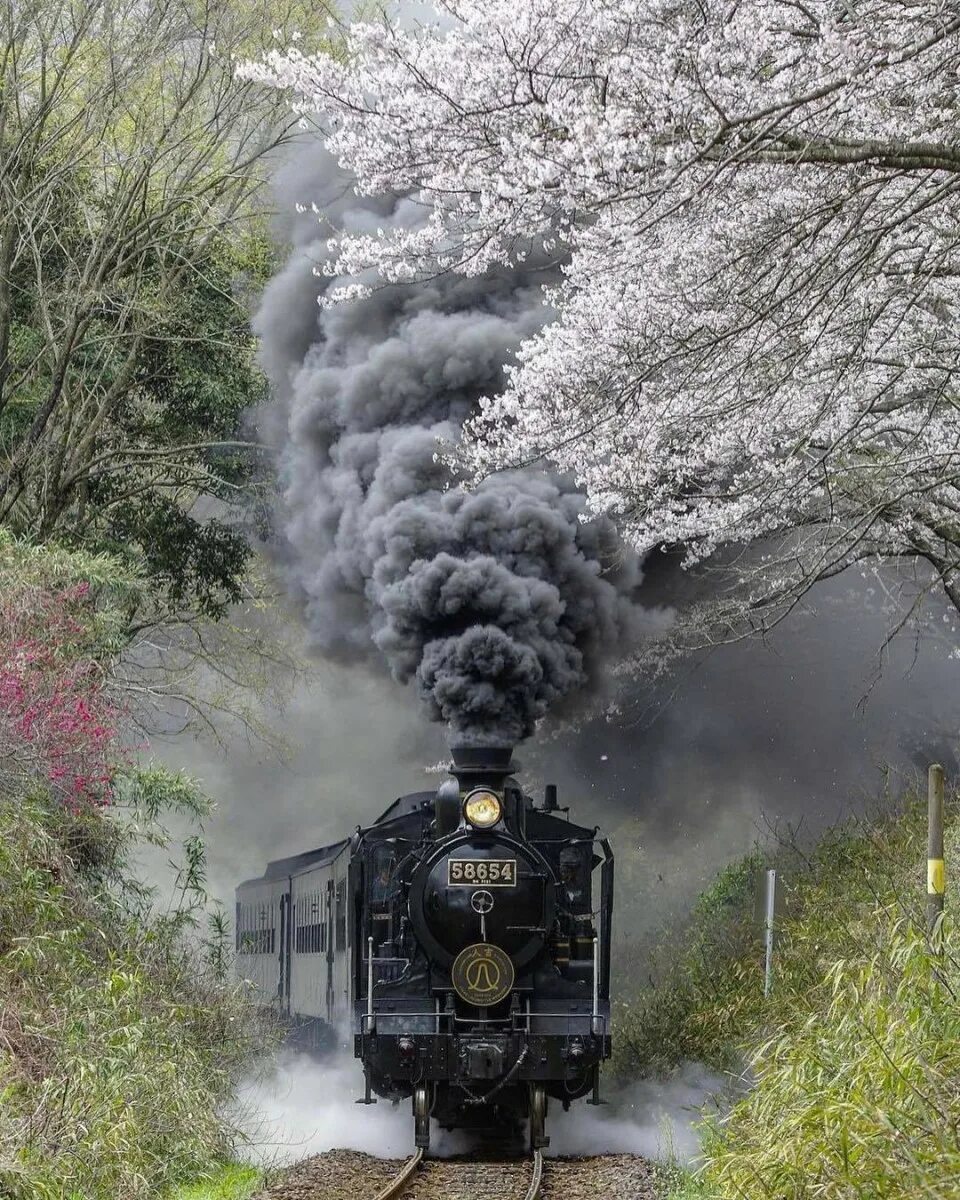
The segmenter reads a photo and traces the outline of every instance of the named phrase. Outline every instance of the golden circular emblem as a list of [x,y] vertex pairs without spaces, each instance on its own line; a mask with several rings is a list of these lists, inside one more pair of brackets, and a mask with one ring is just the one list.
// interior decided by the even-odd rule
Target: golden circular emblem
[[510,957],[500,947],[487,943],[477,943],[466,948],[457,955],[451,970],[451,980],[458,995],[469,1004],[484,1007],[497,1004],[508,995],[514,983],[514,969]]

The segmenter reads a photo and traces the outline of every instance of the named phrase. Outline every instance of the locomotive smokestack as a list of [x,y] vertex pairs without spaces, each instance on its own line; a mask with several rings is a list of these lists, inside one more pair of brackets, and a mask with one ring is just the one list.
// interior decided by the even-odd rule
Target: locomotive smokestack
[[456,777],[462,789],[469,789],[483,784],[499,788],[507,777],[520,769],[520,764],[512,760],[513,746],[451,746],[451,754],[453,761],[450,768],[451,773]]
[[451,753],[456,770],[466,772],[484,770],[497,770],[505,773],[516,769],[512,764],[513,746],[451,746]]

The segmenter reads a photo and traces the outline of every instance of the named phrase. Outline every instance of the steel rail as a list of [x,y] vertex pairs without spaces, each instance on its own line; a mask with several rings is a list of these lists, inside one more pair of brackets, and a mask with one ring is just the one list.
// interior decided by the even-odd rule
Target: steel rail
[[[377,1195],[376,1200],[395,1200],[402,1192],[423,1163],[423,1150],[418,1148],[411,1158],[407,1160],[394,1177]],[[542,1151],[538,1149],[533,1154],[531,1179],[523,1200],[538,1200],[541,1194],[543,1174],[543,1158]]]
[[543,1157],[541,1149],[535,1149],[533,1159],[533,1173],[530,1185],[526,1194],[525,1200],[538,1200],[541,1192],[543,1168]]
[[422,1164],[423,1156],[423,1148],[417,1148],[415,1152],[403,1166],[393,1180],[389,1182],[385,1188],[378,1193],[376,1200],[392,1200],[399,1195]]

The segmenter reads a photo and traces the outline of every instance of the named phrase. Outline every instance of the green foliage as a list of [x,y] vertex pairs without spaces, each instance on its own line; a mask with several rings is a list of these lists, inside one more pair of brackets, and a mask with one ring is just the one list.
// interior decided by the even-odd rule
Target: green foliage
[[297,128],[285,96],[237,77],[235,62],[262,56],[274,43],[274,29],[299,30],[332,50],[326,5],[287,0],[179,0],[152,6],[133,0],[51,0],[42,5],[8,7],[0,20],[0,245],[0,521],[25,537],[126,554],[142,566],[160,613],[220,618],[241,596],[250,552],[243,527],[260,518],[264,474],[258,450],[249,444],[245,419],[266,396],[248,320],[251,301],[272,274],[276,264],[264,184],[271,160]]
[[[129,836],[118,836],[113,823],[94,811],[79,818],[37,799],[0,802],[0,1094],[0,1193],[14,1200],[101,1200],[154,1196],[179,1181],[194,1178],[229,1152],[232,1132],[221,1113],[250,1054],[263,1037],[241,989],[225,979],[222,944],[212,968],[203,942],[190,934],[202,884],[202,855],[196,842],[182,874],[177,902],[165,912],[152,912],[142,892],[124,886]],[[95,867],[82,866],[69,851],[82,819],[84,841],[101,843]],[[160,773],[148,772],[143,780],[149,801],[139,818],[159,809]],[[181,780],[172,788],[189,807],[189,785]]]
[[[255,244],[262,231],[253,222],[244,241],[225,236],[215,239],[176,293],[176,303],[160,305],[148,334],[143,334],[136,372],[101,436],[99,452],[116,445],[118,463],[139,455],[144,465],[137,488],[131,488],[130,470],[106,472],[87,484],[83,505],[63,514],[61,526],[87,543],[128,551],[135,548],[151,583],[175,609],[191,605],[204,616],[216,618],[239,599],[251,550],[241,522],[254,517],[263,473],[259,452],[245,440],[245,419],[266,397],[266,382],[255,361],[256,342],[249,330],[244,295],[263,287],[276,264],[270,243]],[[195,494],[204,495],[219,508],[221,518],[207,513],[200,519],[190,510]],[[161,455],[178,454],[158,476],[155,466]]]
[[715,1200],[716,1194],[699,1173],[674,1164],[670,1164],[666,1166],[656,1165],[655,1172],[664,1200]]
[[252,1195],[262,1180],[262,1172],[251,1166],[239,1164],[224,1164],[211,1170],[208,1177],[201,1181],[175,1189],[171,1195],[169,1200],[245,1200]]
[[[267,1046],[276,1030],[257,1016],[247,992],[230,980],[231,932],[222,912],[207,909],[205,847],[199,832],[187,838],[171,897],[165,904],[137,878],[136,857],[145,844],[172,849],[167,818],[200,826],[211,804],[195,780],[156,765],[140,766],[109,741],[110,769],[103,796],[110,809],[61,802],[48,774],[28,761],[36,725],[7,719],[1,761],[21,763],[21,769],[0,773],[0,1196],[12,1200],[134,1200],[157,1197],[182,1180],[197,1179],[225,1160],[234,1140],[225,1112],[252,1054]],[[0,528],[0,589],[4,603],[7,660],[44,648],[42,663],[55,684],[81,660],[105,688],[116,689],[116,659],[128,640],[127,614],[139,604],[147,583],[118,557],[49,544],[38,548]],[[67,735],[55,720],[48,731],[55,751]],[[48,602],[64,593],[75,597],[65,614]]]
[[[30,483],[7,519],[15,529],[38,539],[56,535],[75,547],[123,554],[138,562],[154,590],[175,610],[191,605],[206,617],[217,617],[240,598],[250,548],[240,523],[253,513],[263,472],[258,452],[245,440],[244,419],[266,397],[266,383],[255,361],[255,348],[239,283],[247,290],[263,286],[270,274],[251,276],[251,269],[271,271],[271,256],[265,247],[251,247],[224,233],[192,253],[195,260],[172,295],[150,276],[169,269],[161,262],[142,261],[134,286],[142,323],[135,345],[135,369],[129,371],[130,339],[119,334],[115,324],[127,313],[129,280],[117,280],[118,296],[103,300],[103,315],[92,322],[87,336],[92,349],[75,355],[68,379],[76,390],[117,388],[117,398],[100,414],[96,442],[78,446],[75,437],[63,448],[74,469],[58,478],[59,494],[53,500],[49,479],[34,504]],[[13,453],[48,394],[56,362],[40,357],[28,380],[0,418]],[[37,293],[30,307],[28,285],[18,290],[21,324],[13,329],[13,344],[24,355],[31,354],[30,326],[41,320],[44,298]],[[162,248],[163,257],[177,257],[175,228]],[[204,516],[196,515],[197,497],[207,497]],[[253,239],[260,227],[252,225],[247,237]],[[214,504],[222,516],[210,514]]]
[[197,781],[183,772],[175,772],[161,764],[151,763],[126,773],[122,781],[122,790],[118,799],[128,807],[132,813],[142,818],[144,825],[138,832],[145,838],[156,839],[158,833],[165,840],[166,834],[159,821],[165,814],[170,813],[200,821],[210,814],[211,803]]
[[[766,1040],[753,1052],[756,1087],[735,1108],[713,1138],[707,1175],[722,1195],[801,1197],[956,1195],[960,1186],[960,1008],[957,1003],[960,966],[950,952],[938,979],[925,937],[911,921],[879,907],[862,929],[865,945],[855,957],[837,959],[814,986],[780,997]],[[948,920],[943,931],[949,947],[956,946],[955,926]]]
[[743,996],[754,991],[755,960],[759,950],[759,936],[753,914],[753,889],[760,866],[759,854],[753,854],[725,869],[701,897],[685,930],[684,953],[677,958],[675,930],[657,957],[661,966],[658,983],[631,1002],[620,1004],[616,1022],[613,1069],[623,1079],[665,1074],[685,1060],[695,1060],[721,1071],[734,1068],[738,1058],[737,1041]]
[[247,564],[253,551],[242,531],[213,517],[200,522],[157,490],[116,506],[102,535],[106,544],[117,548],[136,549],[146,575],[168,605],[175,611],[187,608],[213,619],[221,617],[229,605],[241,601]]
[[[926,942],[924,907],[925,809],[914,801],[902,811],[831,832],[809,856],[796,846],[783,846],[776,858],[786,905],[779,922],[774,990],[766,1001],[762,993],[762,946],[749,881],[759,864],[753,858],[725,875],[700,905],[681,953],[655,990],[626,1013],[621,1034],[620,1071],[666,1069],[683,1056],[742,1071],[754,1084],[724,1119],[705,1127],[705,1164],[697,1174],[671,1180],[672,1195],[737,1200],[960,1195],[960,938],[949,912],[942,925],[943,959],[934,959]],[[948,828],[948,858],[960,854],[960,830]]]
[[147,584],[142,574],[128,558],[88,549],[68,548],[53,542],[37,546],[0,525],[0,589],[9,593],[15,589],[24,592],[62,590],[81,584],[89,586],[92,602],[88,608],[89,624],[85,631],[86,652],[106,661],[120,653],[128,643],[128,614],[141,604]]

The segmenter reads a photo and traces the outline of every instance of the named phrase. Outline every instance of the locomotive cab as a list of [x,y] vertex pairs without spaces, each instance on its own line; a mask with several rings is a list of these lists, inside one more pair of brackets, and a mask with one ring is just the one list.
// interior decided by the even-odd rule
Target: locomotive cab
[[365,1067],[366,1099],[412,1097],[417,1145],[427,1146],[431,1113],[444,1127],[488,1128],[528,1120],[532,1146],[546,1145],[545,1121],[548,1096],[565,1104],[590,1092],[597,1101],[600,1062],[609,1055],[609,957],[613,862],[609,846],[596,830],[578,826],[557,809],[555,788],[539,808],[517,783],[510,748],[455,749],[450,779],[434,792],[401,797],[375,825],[358,833],[351,860],[356,1053]]

